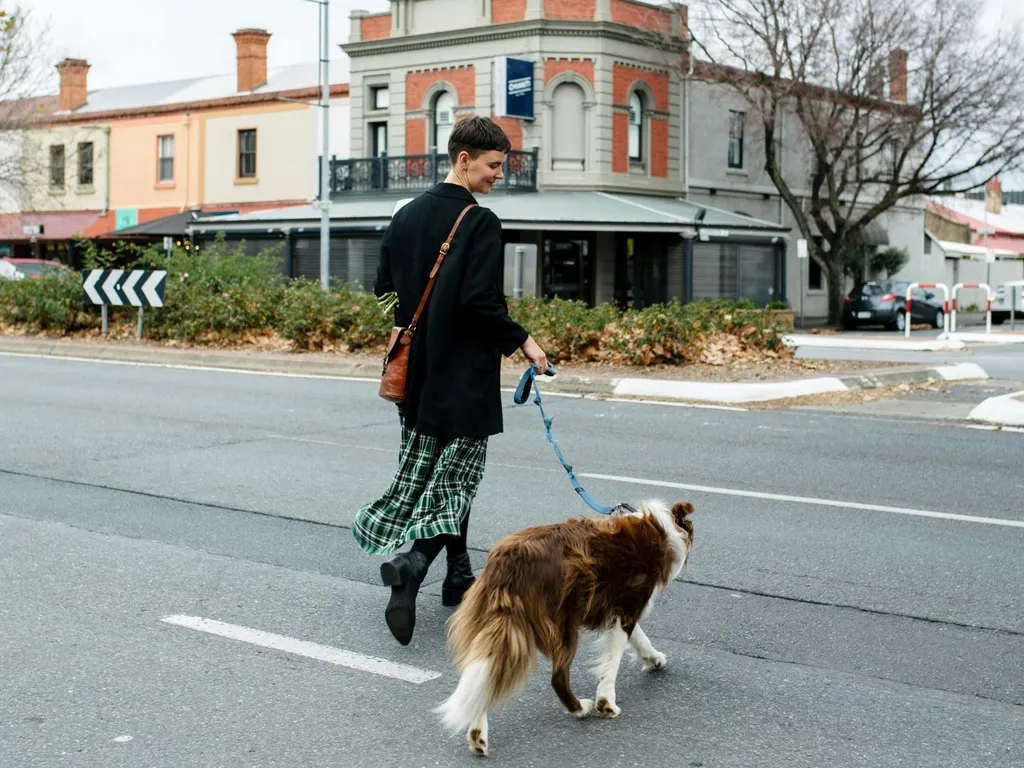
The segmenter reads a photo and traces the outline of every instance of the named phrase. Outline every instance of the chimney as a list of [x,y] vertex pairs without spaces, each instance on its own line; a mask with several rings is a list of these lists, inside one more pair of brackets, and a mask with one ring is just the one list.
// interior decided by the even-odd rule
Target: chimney
[[684,39],[689,39],[690,35],[688,27],[688,5],[679,5],[678,8],[680,15],[680,36]]
[[907,70],[908,54],[906,50],[896,49],[890,52],[888,59],[889,89],[890,101],[907,103]]
[[85,105],[88,99],[87,74],[90,66],[86,60],[80,59],[65,58],[56,67],[60,76],[59,108],[63,111],[73,111]]
[[271,35],[264,30],[248,28],[239,30],[232,35],[236,41],[237,53],[237,88],[239,92],[249,92],[267,83],[267,44]]
[[1002,205],[1002,188],[998,176],[994,176],[986,185],[986,207],[988,211],[993,214],[1000,214]]

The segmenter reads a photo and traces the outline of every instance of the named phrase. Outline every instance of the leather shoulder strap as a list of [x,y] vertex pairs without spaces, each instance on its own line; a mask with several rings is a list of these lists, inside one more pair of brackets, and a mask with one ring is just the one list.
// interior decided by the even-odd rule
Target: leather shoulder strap
[[471,208],[476,207],[475,203],[466,206],[461,212],[455,222],[446,240],[442,245],[437,259],[431,271],[429,280],[408,329],[410,335],[414,332],[421,314],[432,290],[440,267],[448,251],[459,226],[466,214]]

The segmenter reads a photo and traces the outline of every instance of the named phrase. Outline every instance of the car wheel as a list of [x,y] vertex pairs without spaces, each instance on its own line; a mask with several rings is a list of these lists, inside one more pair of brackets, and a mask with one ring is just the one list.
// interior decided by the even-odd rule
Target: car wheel
[[906,330],[906,315],[905,311],[901,310],[897,312],[895,323],[895,326],[897,330],[902,332]]
[[933,323],[934,327],[938,329],[943,329],[944,327],[945,318],[944,311],[940,309],[936,311]]

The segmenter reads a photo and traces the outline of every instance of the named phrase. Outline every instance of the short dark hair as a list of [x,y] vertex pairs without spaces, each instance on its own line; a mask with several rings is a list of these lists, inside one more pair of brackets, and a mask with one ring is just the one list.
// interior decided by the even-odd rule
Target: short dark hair
[[511,143],[505,132],[492,119],[485,117],[475,116],[459,120],[452,129],[448,143],[448,152],[450,160],[454,164],[460,152],[465,151],[474,159],[484,152],[491,151],[509,152],[511,148]]

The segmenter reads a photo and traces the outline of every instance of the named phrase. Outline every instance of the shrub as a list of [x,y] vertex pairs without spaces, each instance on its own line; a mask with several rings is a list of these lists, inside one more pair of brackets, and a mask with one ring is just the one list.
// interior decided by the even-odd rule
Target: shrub
[[0,279],[0,319],[6,324],[27,326],[31,330],[47,333],[67,334],[86,326],[89,322],[85,304],[82,278],[78,273],[46,270],[39,278],[26,278],[19,280]]

